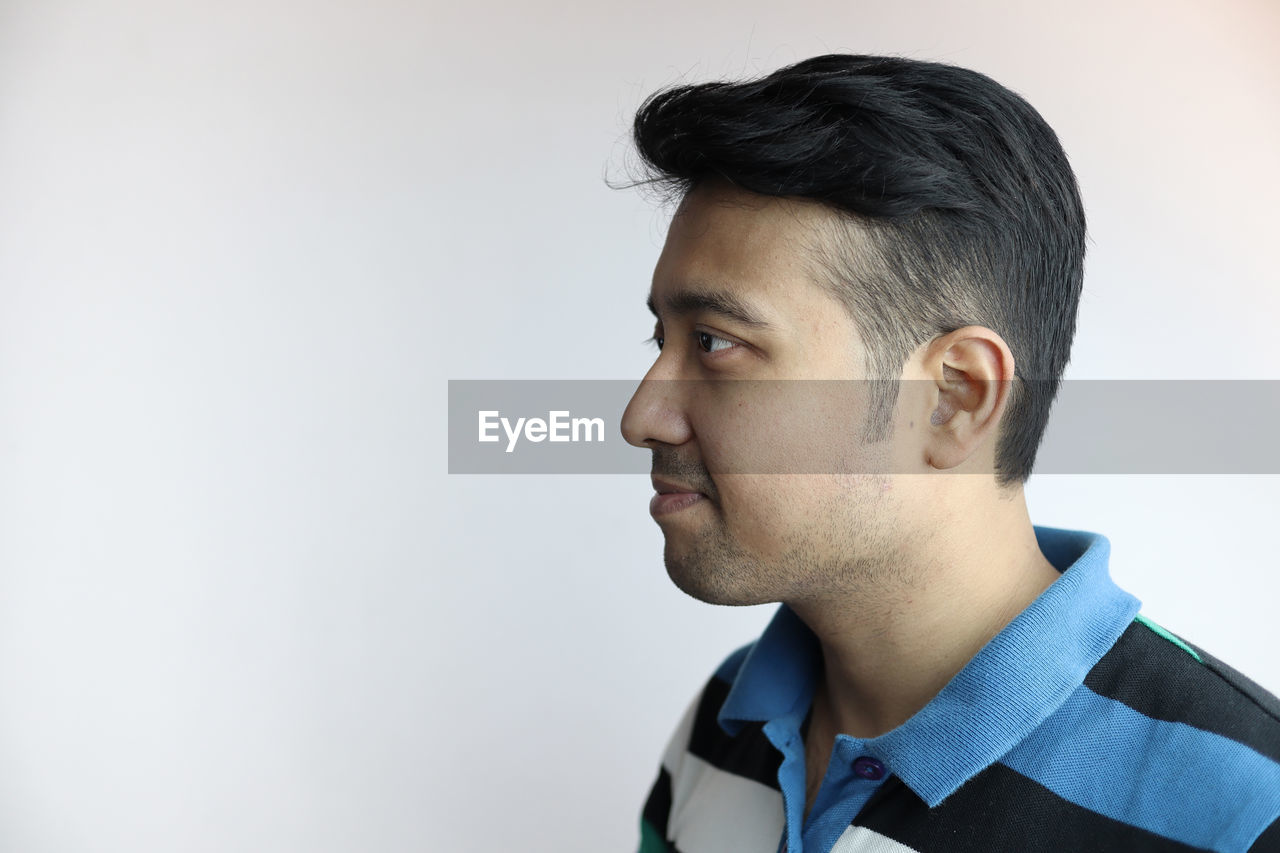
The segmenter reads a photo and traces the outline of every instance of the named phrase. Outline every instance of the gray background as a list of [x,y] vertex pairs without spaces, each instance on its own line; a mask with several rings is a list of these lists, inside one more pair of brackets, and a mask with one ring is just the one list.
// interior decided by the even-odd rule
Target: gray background
[[[1270,453],[1280,421],[1280,380],[1074,380],[1057,385],[1051,420],[1036,454],[1034,474],[1167,475],[1280,475],[1280,459]],[[637,386],[636,380],[449,380],[448,385],[448,471],[452,474],[649,474],[652,454],[625,441],[620,429],[622,415]],[[794,418],[785,444],[778,445],[772,433],[754,436],[741,466],[711,472],[756,474],[911,473],[862,460],[851,468],[839,451],[860,440],[857,429],[850,429],[846,442],[831,442],[830,422],[861,423],[872,391],[865,380],[649,380],[681,384],[680,393],[698,396],[731,381],[757,399],[769,396],[777,410],[807,415]],[[900,399],[934,388],[929,380],[903,380],[890,390]]]
[[[1097,379],[1278,379],[1274,200],[1280,196],[1280,9],[1271,0],[1111,2],[573,2],[482,4],[263,0],[197,4],[8,0],[0,5],[0,848],[16,851],[226,851],[623,850],[635,847],[639,809],[677,715],[720,658],[758,633],[773,608],[717,609],[687,599],[666,580],[644,476],[447,476],[447,379],[639,379],[652,356],[644,298],[666,222],[638,193],[607,190],[603,176],[624,177],[627,120],[645,94],[672,82],[756,73],[827,50],[889,52],[974,66],[1025,94],[1058,131],[1080,177],[1093,237],[1071,377]],[[1144,600],[1146,613],[1279,692],[1275,477],[1060,476],[1033,479],[1027,494],[1037,523],[1097,530],[1112,538],[1114,577]]]

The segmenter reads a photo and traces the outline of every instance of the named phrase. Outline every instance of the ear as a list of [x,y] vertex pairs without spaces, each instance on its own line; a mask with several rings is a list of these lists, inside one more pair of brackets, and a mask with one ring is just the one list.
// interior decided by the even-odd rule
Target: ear
[[995,443],[1000,421],[1007,407],[1015,372],[1015,362],[1010,349],[1000,336],[990,329],[982,326],[966,326],[938,338],[927,346],[921,367],[927,380],[925,402],[931,408],[924,447],[925,460],[929,467],[940,470],[954,469],[971,458],[987,442]]

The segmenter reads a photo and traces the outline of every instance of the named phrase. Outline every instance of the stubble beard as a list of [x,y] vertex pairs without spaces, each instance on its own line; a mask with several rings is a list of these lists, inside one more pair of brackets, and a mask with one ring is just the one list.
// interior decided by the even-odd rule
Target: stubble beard
[[664,550],[664,561],[668,575],[677,588],[688,595],[705,603],[730,606],[746,606],[763,603],[771,599],[762,598],[761,581],[762,568],[757,560],[729,538],[723,528],[717,525],[714,529],[700,531],[691,545],[677,550],[668,537]]
[[911,582],[892,558],[895,542],[883,518],[873,520],[868,514],[828,505],[805,525],[784,535],[778,551],[767,558],[743,547],[725,524],[717,506],[717,519],[690,535],[686,545],[676,548],[667,536],[663,559],[670,579],[681,591],[702,602],[727,606],[748,606],[776,602],[798,603],[818,602],[833,596],[881,596],[888,587]]
[[697,532],[690,544],[677,550],[668,538],[664,551],[664,561],[670,579],[683,592],[705,603],[727,606],[749,606],[768,603],[801,600],[822,595],[828,582],[852,570],[848,565],[827,565],[818,552],[810,531],[799,531],[787,537],[779,554],[767,560],[741,546],[722,524],[715,524]]

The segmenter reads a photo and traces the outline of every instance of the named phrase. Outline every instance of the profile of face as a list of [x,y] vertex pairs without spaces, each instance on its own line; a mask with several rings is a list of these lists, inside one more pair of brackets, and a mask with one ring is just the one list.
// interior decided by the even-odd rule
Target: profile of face
[[[885,442],[863,443],[865,383],[846,381],[866,379],[863,342],[847,309],[813,278],[806,249],[821,218],[834,215],[817,203],[758,196],[724,184],[702,184],[685,198],[672,222],[651,283],[650,304],[656,316],[657,358],[624,412],[621,431],[629,443],[652,450],[655,496],[650,508],[665,537],[664,559],[671,579],[685,593],[709,603],[740,605],[822,598],[837,588],[864,583],[892,567],[892,556],[905,533],[903,491],[884,473],[887,459],[908,451],[893,435]],[[841,474],[803,465],[787,470],[787,459],[812,461],[816,441],[845,463]],[[832,395],[813,390],[837,385],[803,380],[841,380],[840,387],[857,389],[836,403]]]

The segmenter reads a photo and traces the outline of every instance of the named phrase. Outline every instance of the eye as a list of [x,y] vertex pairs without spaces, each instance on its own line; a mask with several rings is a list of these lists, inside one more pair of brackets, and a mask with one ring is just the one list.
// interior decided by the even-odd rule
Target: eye
[[662,350],[664,343],[664,332],[660,324],[655,326],[654,334],[649,338],[643,343],[654,345],[660,352]]
[[697,334],[698,344],[700,348],[709,353],[713,353],[727,349],[736,345],[730,341],[707,332],[698,331]]

